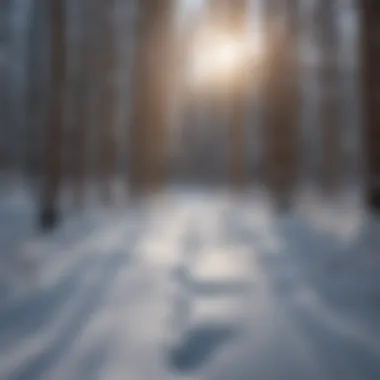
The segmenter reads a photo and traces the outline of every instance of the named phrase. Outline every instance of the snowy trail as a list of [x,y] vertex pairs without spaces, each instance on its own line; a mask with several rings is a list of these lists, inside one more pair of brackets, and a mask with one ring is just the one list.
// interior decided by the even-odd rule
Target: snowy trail
[[380,260],[377,255],[379,222],[341,208],[348,225],[352,218],[351,241],[343,240],[331,219],[326,231],[300,211],[281,217],[274,215],[264,199],[235,200],[220,196],[199,193],[190,195],[171,195],[147,207],[127,209],[125,214],[110,215],[94,223],[94,215],[81,221],[92,224],[70,241],[69,237],[77,227],[69,226],[57,232],[53,238],[35,238],[22,244],[23,250],[43,248],[37,271],[24,290],[3,300],[0,305],[0,378],[8,380],[153,379],[259,379],[263,380],[322,379],[376,380],[380,378]]

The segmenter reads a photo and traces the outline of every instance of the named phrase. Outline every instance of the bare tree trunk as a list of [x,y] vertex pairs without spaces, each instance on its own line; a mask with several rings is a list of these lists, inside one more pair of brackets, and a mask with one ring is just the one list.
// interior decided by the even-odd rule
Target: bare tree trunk
[[28,84],[27,103],[28,101],[27,115],[28,123],[26,131],[26,137],[28,141],[26,145],[25,158],[25,171],[27,176],[34,177],[39,174],[39,166],[37,150],[38,145],[39,129],[38,123],[41,112],[41,79],[38,74],[40,73],[39,70],[38,59],[41,54],[41,28],[44,22],[43,18],[42,18],[40,6],[44,4],[40,3],[33,5],[30,16],[30,25],[27,36],[28,54]]
[[66,64],[66,23],[65,14],[66,12],[64,0],[50,0],[51,44],[50,48],[51,60],[50,102],[49,107],[49,124],[47,127],[45,144],[46,146],[46,153],[45,162],[46,166],[42,194],[41,226],[44,228],[53,228],[57,222],[59,202],[59,192],[61,183],[62,165],[62,146],[64,102],[64,95]]
[[173,4],[171,0],[147,0],[140,3],[140,15],[138,35],[138,42],[135,69],[135,76],[134,109],[133,113],[130,140],[131,168],[130,179],[132,192],[138,192],[157,188],[164,178],[165,153],[165,145],[168,124],[169,78],[171,61],[170,38]]
[[316,17],[316,22],[320,23],[319,32],[319,40],[322,57],[320,72],[320,84],[321,88],[320,99],[321,130],[322,134],[322,181],[325,192],[331,193],[336,191],[340,181],[342,165],[342,154],[340,137],[341,129],[341,117],[339,103],[339,65],[338,60],[339,54],[338,25],[337,18],[336,1],[331,1],[325,2],[320,2]]
[[75,98],[75,114],[73,136],[73,153],[71,163],[72,175],[74,190],[74,197],[77,208],[83,208],[85,200],[86,170],[86,159],[88,148],[88,141],[90,104],[89,100],[91,88],[91,76],[94,57],[95,42],[93,37],[94,27],[94,14],[97,3],[92,0],[82,0],[81,19],[82,23],[79,49],[79,74],[75,86],[75,92],[73,95]]
[[10,81],[10,73],[8,60],[9,52],[11,28],[10,27],[11,1],[0,2],[0,129],[1,136],[0,147],[0,170],[8,170],[10,167],[9,147],[10,143],[10,124],[11,120],[10,103],[10,94],[11,90]]
[[364,123],[365,146],[367,153],[368,176],[366,189],[368,206],[377,211],[380,211],[380,100],[379,96],[380,90],[380,47],[379,38],[380,12],[380,3],[375,0],[361,0],[362,16],[361,24],[362,28],[362,55],[364,107],[365,125]]
[[100,92],[98,116],[99,128],[99,150],[98,163],[101,197],[105,203],[110,203],[113,198],[113,193],[112,176],[115,170],[116,158],[116,126],[115,122],[117,106],[116,105],[117,100],[116,95],[115,80],[114,82],[115,73],[116,45],[112,13],[114,6],[113,0],[109,1],[100,1],[98,10],[99,14],[99,22],[100,26],[98,55],[99,63]]
[[49,8],[45,2],[39,2],[33,3],[29,17],[29,29],[27,39],[28,50],[27,93],[26,127],[25,134],[26,143],[25,148],[25,173],[31,186],[31,190],[34,196],[38,195],[41,177],[44,175],[44,151],[43,147],[45,136],[45,130],[48,114],[46,103],[49,98],[49,92],[50,78],[46,74],[50,65],[49,46],[49,19],[50,15]]
[[266,118],[265,133],[266,152],[267,156],[267,184],[280,205],[286,207],[290,201],[295,186],[298,173],[299,155],[299,105],[297,57],[297,17],[298,5],[296,1],[279,3],[274,1],[269,3],[266,22],[267,26],[267,40],[265,95]]

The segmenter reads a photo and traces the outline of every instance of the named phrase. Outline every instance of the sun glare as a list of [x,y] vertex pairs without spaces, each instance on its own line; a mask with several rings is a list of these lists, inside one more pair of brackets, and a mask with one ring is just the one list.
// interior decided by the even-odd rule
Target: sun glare
[[192,84],[199,85],[215,85],[224,83],[228,84],[235,79],[233,78],[240,73],[242,69],[247,67],[247,63],[253,59],[253,55],[257,54],[254,44],[246,38],[238,37],[225,33],[207,31],[200,34],[194,41],[190,63],[189,78]]

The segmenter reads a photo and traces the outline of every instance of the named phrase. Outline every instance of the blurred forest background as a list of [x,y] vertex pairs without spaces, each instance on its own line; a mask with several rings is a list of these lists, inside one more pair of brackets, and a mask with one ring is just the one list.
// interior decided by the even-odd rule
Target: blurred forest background
[[[5,380],[162,379],[255,379],[380,380],[380,221],[373,209],[380,210],[380,87],[379,0],[0,0],[0,378]],[[232,42],[248,41],[249,59],[238,61],[226,35],[201,49],[204,28],[210,25],[231,35]],[[194,78],[194,61],[200,59],[208,68],[204,79]],[[231,63],[231,78],[220,75],[220,66]],[[223,52],[211,66],[213,48]]]
[[[60,143],[63,156],[63,171],[66,183],[85,176],[88,181],[97,181],[102,178],[124,182],[127,178],[130,162],[129,140],[132,121],[133,83],[136,78],[136,61],[139,2],[134,0],[67,0],[65,37],[67,72],[64,88],[64,109],[63,134]],[[336,166],[340,184],[360,184],[363,176],[362,139],[360,123],[359,68],[359,16],[357,3],[352,0],[321,1],[317,0],[300,0],[292,4],[291,16],[296,32],[293,43],[296,48],[297,64],[297,83],[300,101],[295,121],[301,126],[298,132],[301,172],[299,178],[302,183],[319,181],[327,169]],[[0,12],[0,165],[3,188],[11,181],[26,177],[35,190],[45,169],[46,157],[44,150],[48,121],[50,55],[51,17],[48,0],[2,0]],[[166,178],[195,181],[215,180],[218,184],[226,181],[228,168],[228,119],[214,109],[210,101],[186,88],[183,71],[186,63],[186,46],[203,21],[206,1],[181,0],[174,2],[175,21],[172,44],[175,54],[175,69],[171,71],[173,83],[171,94],[171,120],[166,149],[167,169]],[[247,181],[254,183],[263,180],[268,169],[265,158],[267,144],[264,137],[266,128],[263,97],[257,85],[261,75],[258,69],[249,77],[248,94],[244,111],[244,152]],[[265,46],[265,8],[276,7],[276,2],[261,0],[249,0],[248,4],[247,23],[250,34],[259,45]]]

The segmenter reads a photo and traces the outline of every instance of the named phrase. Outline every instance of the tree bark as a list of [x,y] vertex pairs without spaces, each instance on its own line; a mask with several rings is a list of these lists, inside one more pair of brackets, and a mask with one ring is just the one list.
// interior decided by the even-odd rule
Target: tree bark
[[10,154],[9,153],[11,143],[10,135],[11,113],[10,95],[11,89],[8,52],[11,41],[10,35],[11,31],[10,23],[11,17],[11,0],[0,2],[0,129],[1,136],[0,147],[0,170],[9,170],[11,166]]
[[320,23],[319,30],[319,44],[322,55],[320,66],[320,105],[322,144],[322,182],[324,190],[329,194],[337,191],[342,171],[341,129],[341,117],[339,101],[340,99],[339,92],[340,88],[339,77],[339,47],[337,14],[336,1],[330,1],[328,2],[320,2],[317,11],[316,22]]
[[79,48],[79,74],[74,86],[75,90],[73,94],[75,101],[75,116],[73,128],[73,152],[71,164],[73,184],[74,188],[74,199],[77,207],[82,208],[85,202],[86,168],[87,168],[86,161],[88,149],[88,141],[90,106],[91,77],[94,58],[95,43],[93,35],[94,29],[94,14],[97,4],[92,0],[82,0],[81,19],[82,24]]
[[[240,188],[247,182],[246,163],[246,132],[245,130],[247,117],[246,110],[247,112],[248,77],[249,71],[248,62],[243,62],[236,77],[236,83],[233,83],[231,98],[231,111],[229,123],[229,141],[230,139],[229,170],[230,184],[234,187]],[[244,0],[237,0],[231,3],[231,26],[233,33],[236,33],[237,37],[243,40],[247,37],[247,21],[248,1]]]
[[46,166],[43,186],[42,191],[42,206],[40,223],[43,228],[50,228],[54,227],[57,221],[59,209],[58,210],[59,194],[62,176],[62,157],[64,98],[65,77],[66,69],[66,21],[65,14],[66,12],[64,0],[50,0],[51,43],[50,49],[51,59],[50,101],[49,108],[49,124],[47,127],[45,145],[46,151],[45,162]]
[[363,76],[362,81],[363,85],[364,107],[364,127],[365,147],[367,154],[367,169],[366,198],[368,206],[373,210],[380,211],[380,99],[379,95],[380,91],[380,42],[379,37],[380,27],[380,3],[375,0],[360,0],[361,10],[362,45],[362,70]]
[[109,203],[113,200],[112,188],[112,175],[115,171],[116,157],[116,127],[115,122],[117,106],[116,105],[117,101],[115,83],[115,63],[116,55],[115,36],[112,18],[112,13],[114,2],[112,1],[100,1],[98,8],[100,25],[99,36],[101,49],[98,49],[100,87],[99,110],[98,118],[99,124],[99,148],[98,163],[101,197],[104,203]]
[[296,1],[284,1],[280,3],[274,1],[268,3],[266,12],[266,53],[264,101],[265,105],[265,130],[267,181],[267,185],[280,206],[287,207],[290,201],[297,181],[299,158],[299,98],[297,57],[298,17],[297,19],[298,5]]
[[171,0],[147,0],[140,3],[139,18],[138,42],[135,67],[135,79],[134,104],[130,141],[131,164],[130,177],[130,188],[133,193],[155,189],[162,183],[164,177],[165,159],[165,145],[167,133],[169,102],[169,79],[171,60],[170,37],[172,22],[172,16],[173,4]]

